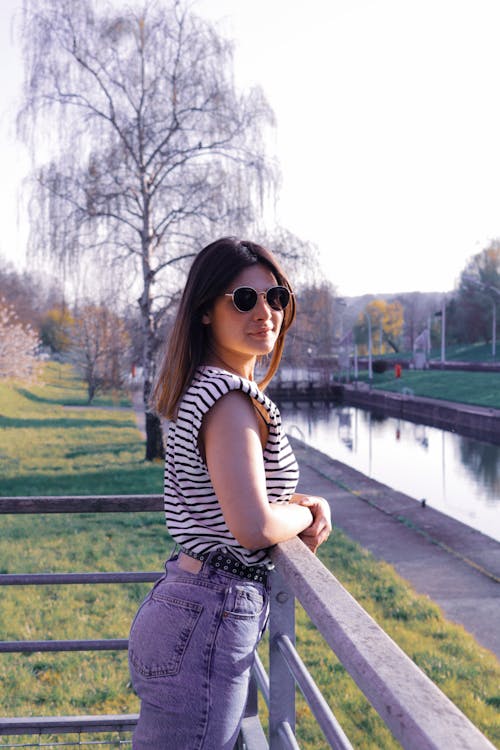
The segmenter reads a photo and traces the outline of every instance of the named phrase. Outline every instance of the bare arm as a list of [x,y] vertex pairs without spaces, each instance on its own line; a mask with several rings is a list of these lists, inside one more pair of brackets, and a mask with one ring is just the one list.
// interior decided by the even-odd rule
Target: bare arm
[[301,494],[296,494],[292,496],[291,502],[307,507],[311,512],[313,516],[313,523],[298,535],[301,539],[314,553],[320,545],[327,540],[332,528],[330,507],[328,502],[325,498]]
[[306,504],[292,503],[269,503],[266,490],[264,465],[257,416],[248,396],[238,391],[234,391],[219,399],[204,417],[200,437],[212,483],[220,504],[228,528],[240,544],[249,549],[257,549],[270,546],[298,535],[313,524],[313,514]]

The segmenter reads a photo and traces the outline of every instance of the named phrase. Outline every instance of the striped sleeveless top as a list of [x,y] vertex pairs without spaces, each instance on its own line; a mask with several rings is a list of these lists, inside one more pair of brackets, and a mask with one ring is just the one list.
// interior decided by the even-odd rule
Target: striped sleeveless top
[[177,543],[193,553],[205,553],[225,547],[244,564],[271,564],[266,549],[251,551],[241,546],[227,527],[205,463],[198,449],[198,437],[203,417],[219,398],[234,390],[240,390],[262,405],[268,426],[268,439],[263,454],[268,502],[288,501],[295,491],[299,476],[298,466],[281,424],[281,417],[277,406],[257,387],[256,383],[216,367],[202,366],[197,371],[190,386],[181,400],[176,420],[170,423],[167,437],[164,492],[166,523],[171,535]]

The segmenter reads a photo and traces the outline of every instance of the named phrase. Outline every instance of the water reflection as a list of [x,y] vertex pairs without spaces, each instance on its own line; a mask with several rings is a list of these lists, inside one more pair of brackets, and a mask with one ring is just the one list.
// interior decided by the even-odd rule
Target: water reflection
[[498,501],[500,497],[500,462],[498,446],[491,444],[473,440],[465,437],[460,437],[460,457],[463,464],[472,477],[480,477],[486,486],[490,487],[492,491],[492,502]]
[[325,453],[382,482],[419,500],[425,499],[427,504],[467,524],[500,541],[500,446],[437,429],[354,408],[329,406],[293,408],[287,405],[282,411],[285,425],[288,430]]

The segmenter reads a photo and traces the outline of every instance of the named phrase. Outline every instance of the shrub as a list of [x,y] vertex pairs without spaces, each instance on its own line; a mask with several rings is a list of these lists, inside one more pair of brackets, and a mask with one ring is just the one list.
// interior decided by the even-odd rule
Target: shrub
[[387,369],[388,365],[387,361],[379,359],[374,361],[372,366],[373,370],[374,373],[381,374],[385,373]]

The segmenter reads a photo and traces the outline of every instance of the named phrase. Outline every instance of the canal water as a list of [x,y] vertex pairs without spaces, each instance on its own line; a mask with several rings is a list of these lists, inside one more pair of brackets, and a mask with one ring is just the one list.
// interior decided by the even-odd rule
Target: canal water
[[282,410],[283,422],[288,433],[301,439],[322,452],[358,470],[368,476],[420,501],[425,498],[426,504],[500,541],[500,446],[458,435],[450,432],[389,417],[382,418],[359,408],[330,405],[293,407],[287,403]]

